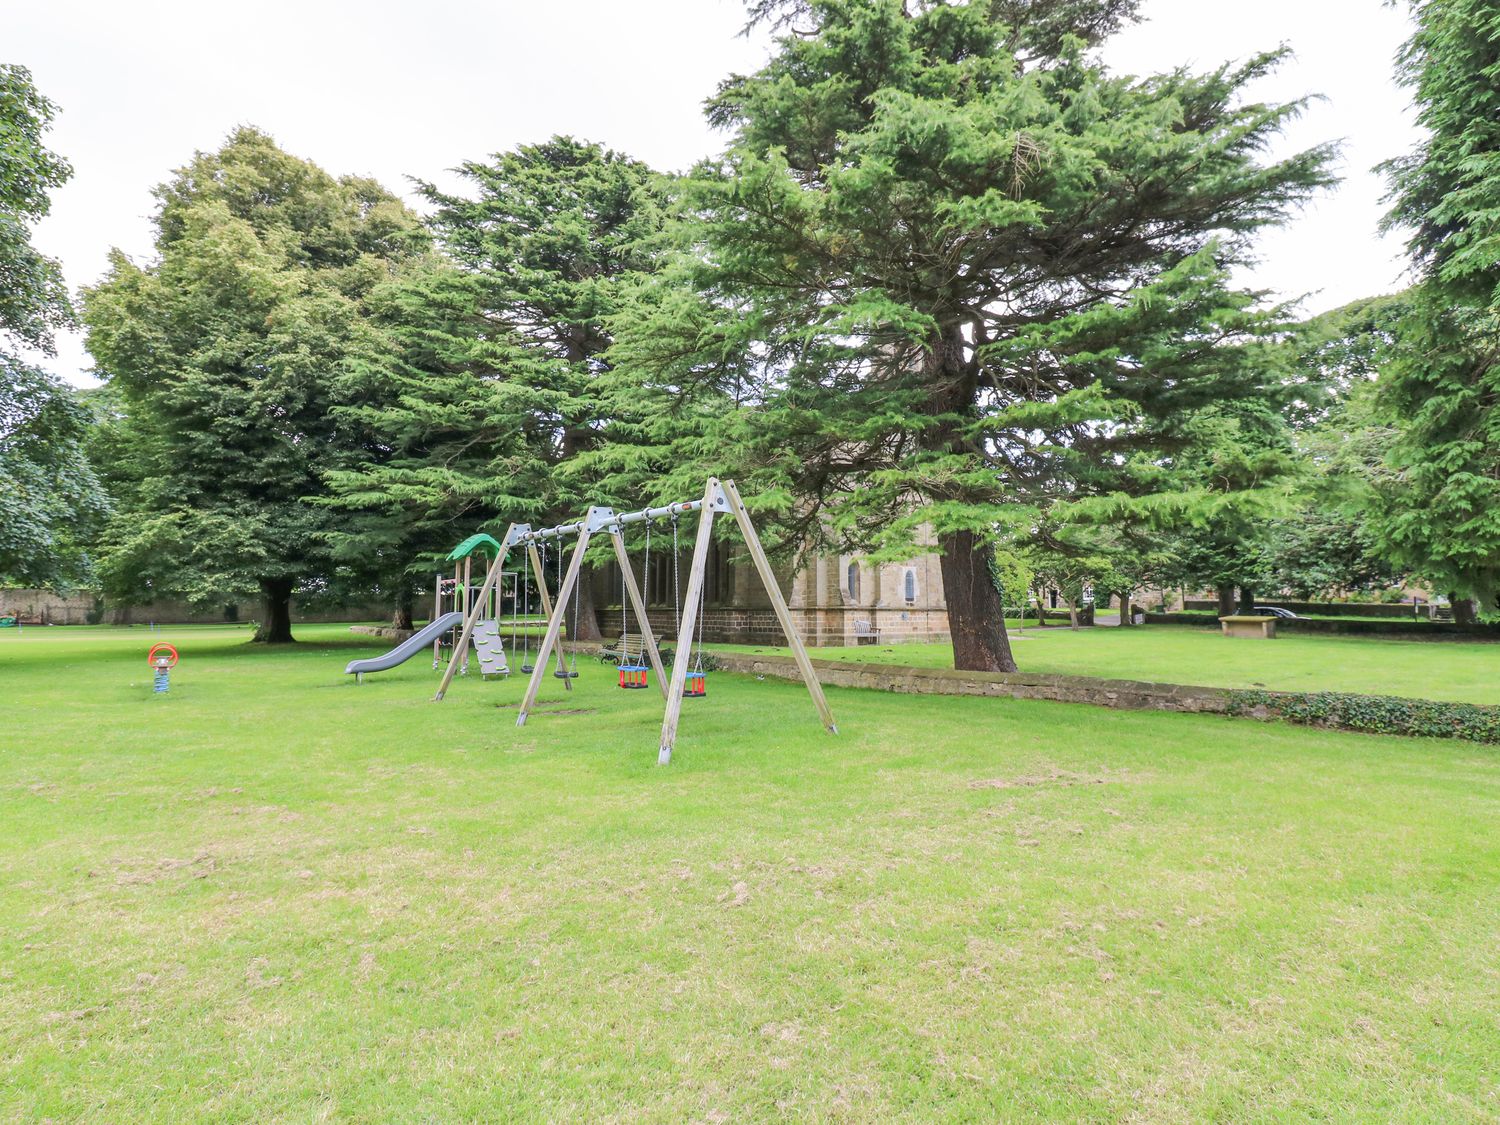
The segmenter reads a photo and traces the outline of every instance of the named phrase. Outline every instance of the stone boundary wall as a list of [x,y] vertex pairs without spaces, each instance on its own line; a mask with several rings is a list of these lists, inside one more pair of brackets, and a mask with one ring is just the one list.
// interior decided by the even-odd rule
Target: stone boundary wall
[[[1123,709],[1228,714],[1231,694],[1227,689],[1034,673],[988,673],[814,659],[813,664],[823,685],[916,694],[989,696],[1081,703]],[[802,678],[792,657],[715,652],[715,657],[722,670],[796,680]]]
[[[65,594],[43,589],[19,588],[0,588],[0,616],[12,614],[38,619],[45,625],[127,624],[211,624],[242,623],[258,620],[262,611],[259,601],[226,601],[223,606],[207,608],[193,606],[185,602],[164,600],[147,605],[123,606],[103,602],[95,591],[75,591]],[[292,623],[328,623],[389,618],[391,611],[388,605],[355,605],[327,610],[301,611],[294,598],[292,605]]]
[[[843,687],[908,694],[978,696],[997,698],[1035,699],[1120,709],[1218,715],[1262,721],[1298,721],[1290,714],[1277,709],[1278,700],[1292,702],[1329,696],[1325,693],[1272,692],[1049,674],[965,672],[951,669],[857,663],[814,658],[812,662],[820,683],[827,687]],[[796,662],[791,656],[714,652],[715,663],[721,671],[802,682]],[[1352,731],[1357,733],[1455,737],[1449,730],[1380,730],[1332,718],[1310,724],[1324,729]],[[1418,707],[1477,709],[1472,706],[1355,695],[1338,696],[1361,704],[1412,704]],[[597,655],[600,646],[593,642],[563,642],[561,648],[585,658]]]
[[[1374,603],[1346,602],[1318,603],[1272,598],[1255,600],[1258,605],[1286,609],[1294,613],[1318,615],[1332,617],[1364,617],[1387,618],[1408,621],[1427,620],[1425,613],[1420,617],[1414,613],[1411,603]],[[1208,612],[1217,613],[1218,601],[1203,599],[1186,599],[1183,609],[1188,612]]]
[[0,616],[15,614],[30,619],[39,618],[44,624],[67,625],[88,623],[88,618],[98,612],[95,594],[86,591],[61,594],[45,590],[8,588],[0,590]]
[[[1386,621],[1300,619],[1278,619],[1277,632],[1287,634],[1322,634],[1420,638],[1435,641],[1443,640],[1466,641],[1500,641],[1500,627],[1479,624],[1471,627],[1458,626],[1451,623],[1391,620]],[[1187,613],[1146,614],[1146,625],[1185,625],[1217,630],[1220,622],[1215,614]]]
[[[949,669],[861,663],[813,658],[812,662],[822,685],[927,695],[964,695],[1052,700],[1134,710],[1152,710],[1212,714],[1229,714],[1232,693],[1229,689],[1036,673],[979,673]],[[795,660],[789,656],[734,653],[712,650],[717,666],[725,672],[768,676],[800,682],[801,678]],[[585,657],[598,654],[600,646],[591,642],[563,643],[561,647]]]

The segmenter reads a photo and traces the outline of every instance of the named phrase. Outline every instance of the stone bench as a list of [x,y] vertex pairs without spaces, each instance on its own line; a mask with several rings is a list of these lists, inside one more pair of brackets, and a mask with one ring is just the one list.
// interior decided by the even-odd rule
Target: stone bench
[[1227,637],[1246,637],[1268,639],[1274,639],[1277,635],[1277,616],[1234,615],[1220,618],[1222,634]]

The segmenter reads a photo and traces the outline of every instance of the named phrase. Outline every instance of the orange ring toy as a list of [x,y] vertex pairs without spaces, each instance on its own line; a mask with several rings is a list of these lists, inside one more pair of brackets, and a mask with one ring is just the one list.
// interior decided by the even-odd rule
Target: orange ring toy
[[164,642],[160,642],[152,646],[148,654],[148,665],[156,667],[159,652],[165,652],[168,668],[175,667],[179,659],[179,655],[175,647]]

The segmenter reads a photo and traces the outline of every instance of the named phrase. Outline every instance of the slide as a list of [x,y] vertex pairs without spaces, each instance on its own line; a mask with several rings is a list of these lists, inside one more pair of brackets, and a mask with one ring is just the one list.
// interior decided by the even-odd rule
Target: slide
[[460,610],[442,615],[382,656],[351,661],[346,668],[346,674],[362,675],[366,673],[388,670],[401,664],[413,656],[429,647],[435,639],[451,629],[462,626],[465,615]]

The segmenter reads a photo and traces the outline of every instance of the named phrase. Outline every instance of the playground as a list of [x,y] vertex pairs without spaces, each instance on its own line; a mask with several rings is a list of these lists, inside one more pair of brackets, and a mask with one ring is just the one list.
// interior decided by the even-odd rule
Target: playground
[[[1344,1104],[1381,1119],[1480,1119],[1494,1112],[1499,766],[1493,747],[1322,732],[1277,724],[1040,703],[828,690],[841,734],[825,734],[801,684],[716,673],[707,699],[687,701],[672,766],[656,766],[661,695],[617,689],[615,668],[583,658],[571,692],[549,676],[526,726],[514,724],[525,681],[461,680],[435,705],[431,662],[416,659],[357,685],[342,667],[385,646],[336,626],[304,626],[296,647],[247,646],[247,628],[23,630],[0,643],[0,675],[14,692],[0,774],[6,836],[0,847],[0,1017],[8,1061],[0,1113],[10,1118],[227,1119],[618,1118],[678,1120],[950,1118],[1285,1119]],[[182,653],[167,696],[154,695],[145,649],[164,640]]]

